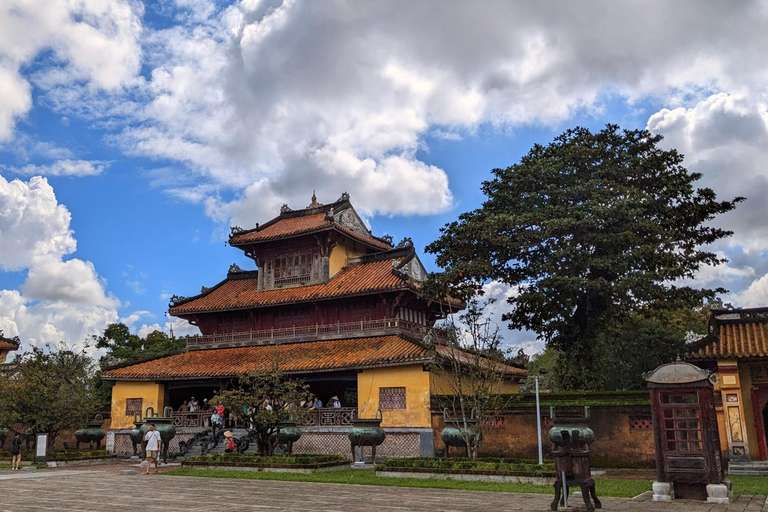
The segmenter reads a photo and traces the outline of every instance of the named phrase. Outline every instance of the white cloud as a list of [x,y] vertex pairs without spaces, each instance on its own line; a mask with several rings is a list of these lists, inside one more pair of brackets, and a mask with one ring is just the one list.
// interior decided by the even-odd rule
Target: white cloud
[[80,0],[76,2],[52,2],[45,0],[8,0],[0,4],[0,114],[0,141],[12,138],[16,121],[32,108],[32,89],[29,78],[22,74],[22,68],[29,65],[42,52],[50,52],[46,57],[54,63],[34,73],[34,84],[44,89],[75,82],[85,82],[92,88],[114,90],[132,79],[138,71],[141,55],[137,40],[141,31],[140,20],[141,4],[122,0]]
[[76,250],[76,243],[70,225],[70,215],[65,206],[58,204],[54,191],[44,177],[33,177],[27,182],[16,180],[9,182],[0,175],[0,269],[28,272],[20,290],[0,290],[0,327],[7,335],[20,336],[26,346],[62,341],[82,347],[89,335],[98,333],[117,318],[116,308],[120,306],[119,300],[105,291],[105,283],[99,276],[91,262],[75,258],[63,259]]
[[9,171],[17,174],[28,175],[84,177],[85,176],[93,176],[101,174],[109,164],[109,162],[65,159],[60,160],[48,165],[40,165],[30,164],[20,167],[13,167],[5,166],[4,168]]
[[690,171],[703,174],[698,185],[712,187],[720,199],[729,200],[737,196],[746,197],[746,201],[737,205],[736,209],[715,219],[712,224],[735,232],[733,236],[718,242],[709,248],[731,261],[717,267],[703,267],[695,281],[698,285],[711,287],[722,286],[733,292],[724,298],[733,302],[738,306],[759,305],[758,298],[763,297],[764,277],[768,269],[768,224],[764,223],[768,215],[768,205],[764,199],[768,193],[768,173],[764,167],[768,157],[768,116],[764,99],[758,93],[749,95],[717,93],[696,102],[692,106],[664,109],[651,116],[647,125],[649,130],[664,135],[663,145],[676,148],[686,156],[684,164]]

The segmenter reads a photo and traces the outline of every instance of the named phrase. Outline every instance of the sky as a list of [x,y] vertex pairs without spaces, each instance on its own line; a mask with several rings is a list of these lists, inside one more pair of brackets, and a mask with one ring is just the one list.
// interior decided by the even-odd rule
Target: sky
[[[714,222],[735,232],[710,248],[730,259],[726,265],[702,269],[694,284],[729,289],[723,300],[742,307],[768,306],[768,177],[765,169],[768,153],[768,3],[744,1],[486,1],[482,2],[404,1],[119,0],[0,0],[0,331],[20,338],[25,347],[63,341],[79,347],[113,321],[123,321],[139,334],[172,327],[177,335],[197,332],[194,327],[166,315],[170,295],[190,296],[224,279],[231,262],[250,270],[255,264],[225,243],[232,225],[249,228],[275,217],[284,202],[293,208],[306,207],[314,190],[320,202],[334,202],[345,190],[376,236],[412,237],[428,270],[437,270],[422,248],[438,237],[440,227],[482,204],[481,184],[494,168],[514,165],[536,143],[545,143],[577,124],[599,131],[608,122],[664,135],[663,145],[683,152],[687,169],[703,174],[699,184],[713,188],[722,200],[744,195],[748,200]],[[542,348],[530,332],[506,332],[507,343],[534,352]],[[508,286],[489,282],[486,296],[504,299],[512,293]],[[498,317],[503,311],[503,299],[492,307]]]

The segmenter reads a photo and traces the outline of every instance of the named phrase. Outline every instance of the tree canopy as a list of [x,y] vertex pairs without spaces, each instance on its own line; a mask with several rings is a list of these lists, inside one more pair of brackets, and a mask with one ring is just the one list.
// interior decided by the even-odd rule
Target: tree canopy
[[51,447],[60,432],[79,427],[100,405],[95,389],[96,367],[94,362],[87,354],[74,352],[64,345],[42,349],[34,346],[31,351],[15,358],[13,371],[0,372],[0,425],[13,426],[20,423],[28,432],[49,434],[48,440]]
[[111,323],[104,331],[102,335],[94,336],[95,348],[106,349],[107,353],[107,362],[112,363],[130,363],[150,358],[180,353],[185,347],[185,341],[181,339],[171,338],[163,332],[155,330],[150,333],[144,338],[130,333],[129,327],[122,323]]
[[622,130],[613,124],[596,133],[582,127],[568,130],[546,146],[536,144],[520,162],[505,169],[493,169],[493,178],[481,186],[487,198],[481,208],[465,213],[441,229],[441,237],[426,248],[444,271],[434,278],[445,292],[464,298],[476,293],[490,280],[498,280],[516,289],[504,318],[510,328],[531,330],[565,355],[558,370],[564,389],[599,388],[595,352],[599,336],[633,311],[700,307],[703,300],[723,291],[676,284],[680,279],[693,278],[702,265],[716,265],[725,261],[715,253],[701,248],[733,233],[709,224],[715,216],[732,210],[742,198],[719,202],[713,189],[693,187],[701,175],[685,170],[681,153],[658,147],[662,137],[643,130]]

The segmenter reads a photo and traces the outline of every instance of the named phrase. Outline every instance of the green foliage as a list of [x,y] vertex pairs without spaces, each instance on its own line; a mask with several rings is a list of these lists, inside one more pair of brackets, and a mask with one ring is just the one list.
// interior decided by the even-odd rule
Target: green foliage
[[153,331],[144,338],[131,334],[129,329],[124,323],[113,323],[108,326],[100,336],[94,336],[93,340],[96,348],[106,349],[107,355],[102,361],[102,365],[120,363],[131,363],[152,358],[180,353],[185,349],[185,341],[181,339],[171,338],[162,331]]
[[[222,404],[235,414],[243,423],[249,425],[251,434],[257,441],[261,455],[272,455],[277,444],[276,433],[280,425],[288,421],[297,420],[306,413],[305,409],[298,407],[299,403],[307,399],[310,395],[308,386],[300,381],[286,378],[279,369],[276,352],[275,366],[269,371],[258,371],[241,376],[235,388],[223,391],[216,395],[211,402],[212,405]],[[266,407],[265,399],[269,401],[269,407]]]
[[481,187],[487,199],[481,208],[464,214],[441,230],[442,236],[426,248],[445,272],[432,278],[434,291],[464,298],[474,295],[488,280],[498,280],[515,288],[517,293],[508,300],[510,308],[503,318],[511,328],[532,330],[564,355],[558,359],[558,378],[562,389],[597,389],[603,386],[598,344],[608,327],[624,321],[629,312],[640,309],[650,311],[696,307],[723,290],[700,289],[673,284],[678,280],[693,277],[703,265],[717,265],[724,261],[714,253],[699,248],[733,234],[709,223],[715,216],[732,210],[743,198],[719,202],[711,188],[693,188],[700,175],[689,172],[682,166],[683,157],[674,150],[666,151],[657,146],[662,137],[643,130],[620,130],[618,126],[610,125],[595,134],[584,128],[569,129],[547,146],[535,145],[519,163],[505,169],[493,169],[494,178]]
[[115,456],[104,450],[95,450],[91,451],[87,450],[65,450],[63,451],[48,452],[47,456],[48,460],[55,461],[83,460],[88,459],[109,458]]
[[267,466],[272,465],[284,466],[285,465],[298,465],[296,466],[308,465],[349,462],[345,457],[338,455],[317,455],[313,454],[279,455],[269,455],[265,456],[250,454],[242,454],[234,453],[199,455],[190,458],[190,461],[199,462],[224,463],[249,463]]
[[16,357],[14,372],[0,372],[0,425],[10,425],[20,424],[29,432],[48,433],[49,446],[53,446],[54,441],[61,431],[79,427],[90,415],[94,414],[99,404],[94,389],[95,363],[85,352],[76,353],[63,344],[57,347],[48,347],[44,349],[33,347],[31,351]]

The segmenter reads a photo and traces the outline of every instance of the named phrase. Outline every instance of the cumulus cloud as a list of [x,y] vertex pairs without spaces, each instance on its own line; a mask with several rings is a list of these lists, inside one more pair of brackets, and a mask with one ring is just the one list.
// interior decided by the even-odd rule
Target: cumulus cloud
[[120,300],[105,291],[105,284],[91,262],[69,257],[76,249],[76,241],[70,226],[70,214],[64,205],[59,204],[52,188],[44,177],[33,177],[27,183],[17,179],[9,182],[0,175],[0,268],[7,271],[26,271],[26,278],[20,290],[0,290],[0,327],[7,335],[20,336],[24,342],[34,345],[62,341],[82,346],[89,335],[102,331],[107,324],[116,320]]
[[29,111],[32,105],[32,85],[29,77],[22,74],[22,68],[29,65],[42,52],[47,52],[46,59],[53,63],[34,73],[34,84],[44,89],[75,82],[85,83],[96,89],[114,90],[132,79],[138,71],[140,62],[139,45],[141,4],[122,0],[81,0],[77,2],[51,2],[43,0],[9,0],[0,4],[0,89],[3,93],[0,99],[0,142],[11,138],[17,121]]
[[748,199],[734,210],[714,220],[714,224],[733,231],[733,237],[718,242],[710,248],[729,259],[729,263],[713,268],[703,268],[695,282],[704,286],[721,286],[731,290],[732,294],[724,298],[739,306],[765,304],[765,275],[768,270],[768,225],[763,221],[768,215],[768,206],[764,199],[768,193],[768,174],[764,166],[768,158],[768,118],[765,101],[759,93],[737,94],[717,93],[696,102],[692,106],[661,110],[650,117],[647,126],[649,130],[664,135],[663,145],[676,148],[686,156],[685,165],[690,171],[702,173],[701,185],[713,188],[722,200],[740,196]]

